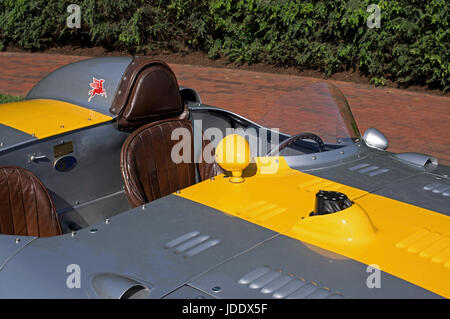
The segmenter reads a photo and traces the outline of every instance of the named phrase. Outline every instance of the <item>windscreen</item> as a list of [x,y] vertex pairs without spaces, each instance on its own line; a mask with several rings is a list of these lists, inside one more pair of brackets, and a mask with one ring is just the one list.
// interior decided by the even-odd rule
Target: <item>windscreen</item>
[[309,132],[318,135],[327,144],[336,144],[340,145],[351,144],[360,138],[360,134],[357,126],[346,99],[339,89],[333,85],[328,83],[314,83],[286,93],[279,97],[275,104],[261,118],[258,123],[268,128],[279,129],[279,132],[284,134],[293,135],[304,132]]

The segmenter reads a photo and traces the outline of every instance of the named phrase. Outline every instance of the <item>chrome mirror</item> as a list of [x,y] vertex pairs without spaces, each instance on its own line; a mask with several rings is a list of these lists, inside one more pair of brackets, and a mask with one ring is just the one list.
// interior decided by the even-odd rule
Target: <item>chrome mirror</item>
[[363,136],[363,138],[367,146],[378,149],[382,150],[386,150],[388,148],[389,144],[388,140],[387,139],[378,129],[374,128],[368,128],[365,132]]

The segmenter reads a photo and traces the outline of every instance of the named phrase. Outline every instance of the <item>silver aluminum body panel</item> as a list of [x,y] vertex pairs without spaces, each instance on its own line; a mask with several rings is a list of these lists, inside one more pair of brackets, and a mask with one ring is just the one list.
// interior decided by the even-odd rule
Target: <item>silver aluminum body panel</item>
[[261,125],[242,116],[238,114],[228,110],[213,106],[205,104],[197,103],[190,103],[190,110],[194,112],[199,111],[209,111],[218,112],[224,114],[226,114],[234,118],[241,119],[239,120],[244,121],[249,124],[259,127],[261,127]]
[[37,138],[29,134],[8,126],[0,123],[0,153],[13,147],[37,140]]
[[407,163],[421,167],[436,166],[438,165],[438,161],[435,157],[428,155],[419,153],[411,152],[407,152],[405,153],[401,153],[393,155],[396,158]]
[[28,244],[36,238],[32,236],[22,236],[4,235],[0,235],[0,271],[7,261],[11,258],[16,254]]
[[[393,182],[424,172],[424,170],[415,166],[400,162],[389,158],[389,153],[370,149],[362,143],[359,152],[356,157],[352,154],[347,158],[343,158],[337,165],[333,165],[332,159],[328,157],[328,164],[324,163],[314,168],[306,168],[300,165],[296,165],[294,161],[296,159],[286,158],[290,167],[310,174],[371,192]],[[332,152],[339,154],[339,150],[347,153],[348,148],[354,149],[354,146],[349,146]],[[326,153],[331,153],[326,151],[323,156],[328,156]]]
[[215,297],[211,295],[187,285],[185,285],[172,292],[164,297],[163,299],[188,299],[192,300],[193,299],[216,299]]
[[394,182],[374,192],[375,194],[390,198],[416,206],[424,208],[450,216],[450,180],[426,173],[420,173],[422,174],[412,176],[405,179]]
[[[202,142],[202,132],[209,128],[216,128],[221,130],[223,136],[227,135],[227,128],[240,129],[244,129],[250,127],[256,130],[254,132],[248,131],[244,133],[258,136],[260,134],[260,130],[265,131],[268,139],[264,146],[264,141],[260,141],[257,150],[251,150],[253,156],[265,156],[268,152],[275,144],[271,144],[271,139],[280,140],[280,136],[286,138],[290,135],[272,131],[248,119],[230,111],[216,107],[204,104],[189,102],[190,113],[190,118],[193,122],[194,138],[194,158],[198,159]],[[197,120],[202,120],[202,126],[198,127],[194,121]],[[216,140],[211,142],[216,146],[220,141]]]
[[63,233],[65,233],[92,225],[103,221],[122,212],[128,211],[130,208],[128,201],[123,190],[119,192],[107,195],[82,204],[73,206],[73,209],[59,213],[59,219]]
[[96,293],[100,298],[105,299],[148,299],[148,297],[152,287],[148,284],[143,283],[130,278],[114,274],[99,274],[92,277],[92,285]]
[[[55,204],[57,211],[61,212],[69,210],[74,206],[93,200],[106,195],[115,193],[122,190],[123,181],[120,172],[120,152],[123,143],[128,134],[115,129],[112,121],[94,126],[47,138],[7,151],[0,152],[0,165],[15,165],[28,169],[38,176],[48,190]],[[53,147],[63,142],[73,142],[73,153],[69,154],[77,158],[77,164],[72,170],[65,172],[59,172],[54,167],[55,160]],[[37,161],[29,161],[30,155],[34,154],[45,155],[45,159]]]
[[[160,298],[181,287],[194,277],[224,262],[273,237],[277,233],[237,218],[234,218],[204,205],[174,195],[170,195],[147,205],[145,209],[139,207],[111,218],[109,224],[103,223],[80,230],[74,237],[69,234],[55,237],[35,239],[6,264],[0,272],[0,297],[43,298],[98,298],[92,286],[92,277],[101,274],[113,274],[126,277],[150,287],[150,298]],[[69,274],[65,271],[69,264],[78,264],[81,269],[81,288],[67,289],[66,281]],[[189,254],[196,246],[187,247],[186,243],[199,236],[209,236],[204,242],[219,240],[218,244],[206,248],[196,254]]]
[[368,298],[436,298],[440,296],[424,289],[384,272],[380,274],[381,288],[368,288],[366,282],[371,273],[367,271],[367,265],[335,254],[316,247],[308,246],[297,240],[280,235],[265,242],[242,255],[232,259],[200,276],[188,284],[207,293],[211,293],[213,287],[221,287],[220,291],[214,294],[219,298],[248,298],[252,299],[273,298]]
[[450,168],[449,166],[445,166],[439,165],[436,169],[430,172],[430,174],[436,175],[443,178],[448,179],[450,179]]
[[[132,62],[132,57],[102,57],[83,60],[64,66],[49,74],[37,83],[30,91],[26,97],[27,100],[34,99],[48,99],[64,101],[77,105],[85,107],[106,115],[112,116],[109,109],[116,94],[117,89],[123,74],[128,66]],[[97,79],[105,79],[104,86],[107,97],[99,96],[94,97],[88,103],[89,95],[88,93],[92,88],[88,85],[93,82],[93,76]]]
[[[126,197],[125,193],[122,189],[121,191],[104,196],[93,200],[89,202],[74,206],[73,211],[83,217],[89,225],[92,225],[111,217],[115,215],[119,212],[124,212],[130,210],[130,206]],[[96,214],[91,214],[91,212],[96,212]]]
[[360,143],[345,146],[335,150],[330,150],[325,152],[292,156],[284,156],[285,159],[289,167],[303,171],[313,171],[325,168],[337,167],[345,163],[349,163],[367,157],[369,153],[369,149],[365,148],[363,142],[358,142]]

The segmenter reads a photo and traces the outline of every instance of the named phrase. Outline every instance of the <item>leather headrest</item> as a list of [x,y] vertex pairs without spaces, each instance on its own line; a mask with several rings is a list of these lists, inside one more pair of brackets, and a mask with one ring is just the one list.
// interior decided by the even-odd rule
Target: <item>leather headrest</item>
[[183,103],[179,91],[179,87],[175,75],[168,65],[160,61],[156,61],[144,58],[135,58],[126,71],[119,86],[119,89],[110,110],[113,114],[117,114],[117,121],[119,129],[133,129],[147,123],[180,115],[184,109]]

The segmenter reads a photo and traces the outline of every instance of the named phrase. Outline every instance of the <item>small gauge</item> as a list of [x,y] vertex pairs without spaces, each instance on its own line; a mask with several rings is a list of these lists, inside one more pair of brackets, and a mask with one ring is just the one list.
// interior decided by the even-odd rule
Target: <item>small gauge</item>
[[60,172],[66,172],[71,170],[75,167],[77,163],[77,159],[73,156],[64,156],[66,157],[59,158],[59,159],[55,161],[54,166],[55,169]]

